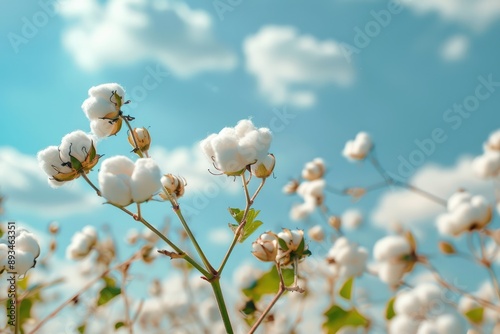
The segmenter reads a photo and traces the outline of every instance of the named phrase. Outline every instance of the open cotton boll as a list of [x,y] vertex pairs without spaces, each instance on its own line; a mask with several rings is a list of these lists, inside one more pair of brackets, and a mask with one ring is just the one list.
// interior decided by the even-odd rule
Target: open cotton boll
[[131,190],[132,200],[137,203],[140,203],[149,200],[153,194],[159,190],[161,186],[161,179],[162,175],[159,167],[153,159],[149,158],[144,158],[136,160],[135,167],[131,176]]
[[[29,269],[35,266],[36,260],[40,254],[40,249],[38,241],[34,235],[34,234],[24,229],[17,229],[14,242],[15,248],[15,260],[13,264],[9,263],[9,246],[4,243],[0,243],[0,272],[7,269],[11,272],[14,272],[21,276],[26,274]],[[13,268],[10,268],[12,264]]]
[[132,203],[132,197],[130,184],[131,180],[130,178],[133,172],[135,165],[131,160],[123,156],[116,156],[106,159],[102,164],[98,176],[99,185],[103,197],[112,203],[123,206],[126,206]]
[[315,158],[314,160],[307,163],[305,165],[301,173],[302,177],[306,180],[311,181],[316,180],[322,178],[324,174],[326,169],[324,161],[320,158]]
[[66,135],[62,138],[61,144],[59,148],[60,152],[61,159],[65,162],[70,162],[71,160],[70,155],[77,159],[78,161],[82,162],[86,160],[91,148],[91,146],[93,143],[93,138],[84,132],[80,130],[76,130]]
[[62,186],[66,181],[55,181],[52,177],[60,173],[71,173],[72,169],[66,165],[63,165],[63,161],[61,159],[59,150],[57,146],[50,146],[45,149],[37,153],[37,157],[38,163],[42,169],[49,177],[48,182],[51,187],[56,188]]
[[95,120],[91,120],[90,125],[91,130],[93,134],[99,138],[107,137],[108,136],[114,132],[116,128],[116,123],[112,122],[108,120],[100,119],[93,119]]
[[27,252],[32,254],[34,258],[38,257],[40,253],[40,248],[38,242],[33,233],[29,232],[24,229],[19,229],[16,233],[16,243],[15,245],[17,249]]
[[391,319],[389,325],[389,334],[417,334],[419,322],[411,317],[404,314],[398,315]]
[[400,258],[404,255],[411,253],[411,249],[410,245],[407,240],[403,237],[398,235],[392,236],[387,236],[377,241],[374,247],[374,258],[378,261],[388,261]]
[[243,137],[250,132],[253,131],[257,130],[257,129],[250,119],[245,119],[238,121],[238,122],[234,129],[237,136],[241,138]]
[[327,255],[327,260],[334,269],[335,273],[342,278],[347,278],[361,275],[365,270],[368,257],[368,253],[366,249],[362,247],[360,247],[355,243],[350,242],[347,238],[341,237],[336,240],[334,244],[330,249]]
[[118,102],[112,96],[114,91],[118,95],[124,100],[125,94],[123,87],[116,83],[109,83],[96,86],[89,89],[88,93],[89,97],[84,101],[82,105],[82,109],[86,115],[90,120],[98,119],[109,116],[110,113],[117,113],[117,106],[114,104]]
[[485,151],[500,151],[500,129],[490,134],[490,135],[487,142],[485,143],[484,148]]
[[480,156],[476,157],[473,161],[473,168],[477,175],[484,178],[491,178],[496,177],[500,175],[500,150],[498,151],[487,151]]
[[485,198],[479,195],[473,196],[466,192],[457,192],[450,197],[447,207],[449,212],[438,216],[437,221],[438,230],[443,234],[454,236],[457,236],[464,232],[482,228],[490,222],[491,218],[491,208]]
[[350,160],[363,160],[368,154],[372,148],[373,144],[370,136],[365,132],[359,132],[356,136],[354,140],[350,140],[346,143],[343,151],[343,155]]
[[85,226],[82,230],[73,235],[72,239],[70,244],[66,250],[66,255],[68,259],[80,260],[86,257],[97,242],[97,232],[94,227],[90,226]]
[[297,189],[297,194],[304,198],[309,197],[319,198],[323,198],[324,193],[324,189],[326,185],[326,181],[323,179],[316,179],[318,180],[309,181],[305,181],[301,183]]
[[363,216],[361,212],[359,210],[355,209],[349,209],[343,212],[341,219],[342,223],[342,227],[343,226],[349,229],[356,229],[362,224],[363,220]]
[[290,218],[293,220],[302,220],[308,217],[315,210],[317,205],[316,203],[316,199],[312,197],[306,197],[304,202],[300,204],[296,204],[292,206],[290,213]]

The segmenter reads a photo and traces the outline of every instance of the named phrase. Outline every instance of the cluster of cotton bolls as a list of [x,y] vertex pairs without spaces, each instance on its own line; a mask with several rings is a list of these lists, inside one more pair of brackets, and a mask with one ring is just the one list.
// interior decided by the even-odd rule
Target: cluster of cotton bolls
[[475,158],[473,162],[473,167],[478,175],[484,178],[496,178],[500,176],[500,130],[497,130],[489,136],[488,141],[484,143],[483,148],[483,154]]
[[[8,240],[0,240],[0,273],[7,271],[21,276],[25,275],[28,270],[36,265],[36,260],[40,254],[40,247],[38,241],[34,235],[34,234],[24,229],[17,229],[13,239],[9,238]],[[8,256],[11,254],[8,251],[13,249],[8,247],[14,244],[14,252],[15,250],[14,258]]]
[[463,191],[458,191],[449,198],[447,205],[448,212],[439,216],[437,220],[437,224],[439,231],[443,234],[454,236],[457,236],[465,232],[480,229],[487,225],[491,221],[492,215],[492,210],[486,199],[482,196],[478,195],[474,196],[467,192]]
[[301,220],[307,218],[315,209],[323,204],[324,198],[324,190],[326,183],[324,176],[326,171],[326,167],[324,162],[321,158],[317,158],[312,161],[306,163],[301,173],[303,180],[300,184],[297,180],[293,180],[282,189],[285,194],[298,194],[303,199],[303,203],[297,204],[294,205],[291,210],[290,215],[293,220]]
[[253,124],[251,120],[240,120],[234,128],[228,127],[223,128],[218,134],[211,134],[200,143],[202,149],[205,154],[213,163],[215,168],[222,173],[231,176],[237,176],[242,174],[249,167],[253,175],[264,178],[270,176],[274,168],[275,163],[275,159],[273,155],[268,153],[272,138],[272,132],[267,128],[258,128]]
[[423,283],[410,290],[406,290],[399,292],[395,298],[394,305],[394,309],[396,316],[391,319],[389,326],[389,334],[395,334],[405,333],[410,334],[465,334],[465,327],[461,318],[448,303],[451,302],[444,298],[444,293],[438,286],[428,283]]

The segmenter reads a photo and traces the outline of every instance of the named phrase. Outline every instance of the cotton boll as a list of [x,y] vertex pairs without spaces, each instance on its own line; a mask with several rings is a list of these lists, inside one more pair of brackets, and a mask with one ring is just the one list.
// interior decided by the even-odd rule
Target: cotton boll
[[297,189],[297,194],[304,198],[308,197],[312,197],[320,199],[323,198],[324,194],[324,189],[326,185],[326,181],[323,179],[316,179],[318,180],[310,181],[305,181],[301,183]]
[[291,219],[296,221],[306,219],[316,208],[316,199],[312,197],[308,197],[310,198],[306,198],[304,202],[300,204],[296,204],[292,206],[290,213],[290,217]]
[[87,117],[91,120],[102,118],[107,116],[111,113],[116,113],[117,106],[114,104],[118,102],[113,96],[113,91],[122,98],[122,104],[125,95],[125,91],[119,84],[113,83],[107,83],[109,84],[104,84],[90,88],[88,92],[89,97],[82,103],[82,108]]
[[229,174],[238,172],[242,170],[246,167],[246,162],[241,155],[239,145],[238,143],[239,139],[235,134],[233,129],[226,128],[221,131],[218,136],[212,139],[212,146],[215,153],[215,162],[218,169]]
[[45,149],[37,153],[37,157],[38,163],[42,169],[49,177],[48,182],[51,187],[55,188],[60,186],[64,184],[64,181],[57,181],[51,178],[59,173],[65,173],[67,174],[72,173],[72,169],[64,164],[63,166],[63,161],[61,159],[59,150],[57,146],[50,146]]
[[401,262],[395,263],[385,262],[381,262],[377,267],[377,271],[379,279],[383,282],[391,286],[395,286],[398,285],[405,272],[406,264]]
[[16,248],[25,252],[32,254],[33,257],[36,258],[40,255],[40,249],[39,244],[34,234],[24,229],[20,229],[16,231],[16,240],[15,244]]
[[418,328],[418,322],[411,317],[404,314],[396,316],[392,318],[389,324],[389,334],[417,334]]
[[92,142],[92,138],[84,132],[80,130],[78,130],[65,135],[62,139],[61,144],[59,148],[61,156],[62,161],[67,162],[71,162],[70,155],[77,159],[78,161],[82,162],[86,160],[91,148]]
[[215,153],[212,142],[215,137],[216,139],[217,135],[218,134],[212,134],[200,142],[200,147],[207,158],[211,159],[209,160],[215,159]]
[[368,134],[364,132],[359,132],[356,136],[354,140],[349,140],[346,144],[343,151],[343,155],[350,160],[363,160],[367,156],[371,149],[373,145],[371,139],[371,138]]
[[490,134],[490,135],[487,142],[485,143],[484,147],[485,151],[500,151],[500,130],[498,130]]
[[126,206],[132,203],[132,197],[130,184],[132,175],[135,165],[131,160],[123,156],[115,156],[105,160],[102,164],[98,175],[98,179],[102,196],[112,203],[123,206]]
[[473,161],[473,168],[477,175],[483,178],[491,178],[499,176],[500,172],[500,149],[497,151],[487,151],[480,156],[476,157]]
[[326,169],[326,167],[324,162],[321,158],[317,158],[312,161],[307,163],[306,163],[303,169],[301,174],[303,179],[310,181],[316,180],[322,178],[325,173]]
[[134,170],[131,176],[131,194],[134,202],[139,203],[149,200],[153,194],[159,190],[161,186],[161,177],[162,177],[160,169],[155,161],[150,158],[143,158],[136,161]]
[[96,120],[91,120],[90,125],[91,130],[93,134],[99,138],[107,137],[115,133],[116,133],[116,128],[119,123],[115,122],[110,122],[109,120],[99,119],[94,119]]
[[245,120],[240,120],[235,127],[235,132],[238,137],[241,138],[243,137],[250,132],[253,131],[257,130],[257,129],[254,125],[251,120],[247,119],[243,119]]
[[86,257],[90,252],[97,242],[97,232],[94,227],[90,226],[85,226],[80,233],[79,231],[73,236],[70,244],[66,250],[66,255],[68,259],[80,260]]
[[439,316],[435,319],[436,329],[437,329],[437,333],[442,334],[465,334],[466,330],[462,319],[458,315],[449,313],[446,313]]
[[342,215],[341,219],[342,223],[342,226],[346,227],[348,229],[356,229],[361,225],[363,221],[363,217],[360,211],[356,209],[349,209],[351,210],[346,210]]
[[411,248],[409,243],[404,237],[397,235],[393,236],[388,236],[381,239],[377,241],[374,247],[374,258],[379,261],[388,261],[394,259],[400,259],[404,255],[411,253]]
[[324,230],[323,230],[322,226],[318,225],[316,225],[314,226],[308,230],[308,235],[310,239],[320,242],[320,241],[324,240],[325,236]]
[[347,278],[361,275],[365,270],[368,257],[368,253],[366,249],[357,245],[357,244],[350,242],[346,237],[341,237],[336,240],[334,244],[330,249],[327,255],[327,260],[334,269],[334,270],[341,278]]
[[418,317],[422,312],[422,306],[421,302],[418,298],[417,294],[410,290],[411,291],[403,291],[397,295],[394,304],[394,309],[397,314],[403,314],[408,315],[414,317]]

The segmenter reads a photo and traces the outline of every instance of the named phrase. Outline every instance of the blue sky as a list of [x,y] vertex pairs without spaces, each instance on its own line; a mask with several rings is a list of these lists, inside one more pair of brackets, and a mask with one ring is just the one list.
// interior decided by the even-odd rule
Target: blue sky
[[[479,155],[489,134],[499,128],[500,86],[500,39],[500,5],[484,0],[472,2],[456,1],[404,1],[394,8],[392,2],[374,0],[301,2],[243,0],[221,8],[219,2],[110,1],[62,1],[59,11],[52,10],[53,1],[5,2],[0,5],[1,130],[0,141],[0,192],[7,197],[3,219],[21,222],[42,233],[50,220],[58,220],[62,226],[60,258],[72,234],[87,224],[108,224],[119,240],[137,223],[103,205],[80,179],[54,191],[46,183],[34,160],[37,152],[47,146],[58,145],[63,135],[79,128],[89,132],[89,123],[80,107],[92,85],[116,81],[125,87],[132,103],[123,110],[136,118],[133,125],[149,127],[156,153],[161,156],[164,171],[186,176],[188,183],[184,205],[192,205],[203,196],[203,186],[210,183],[220,190],[192,218],[191,225],[214,260],[220,259],[228,244],[226,226],[230,219],[225,208],[244,205],[242,193],[205,171],[211,165],[196,152],[198,140],[250,116],[256,125],[275,130],[271,151],[277,156],[276,179],[270,180],[255,204],[265,224],[259,231],[284,227],[305,227],[322,222],[320,215],[313,215],[308,223],[290,221],[288,210],[299,199],[282,196],[281,187],[292,177],[298,177],[304,163],[320,156],[327,162],[329,183],[338,188],[376,183],[380,179],[369,165],[348,163],[341,155],[343,145],[361,130],[371,133],[379,159],[388,171],[446,197],[462,186],[493,198],[493,186],[470,175],[470,157]],[[433,223],[439,209],[400,190],[371,193],[357,203],[329,194],[326,203],[335,214],[355,206],[365,214],[363,229],[349,233],[360,243],[371,249],[376,237],[386,234],[383,221],[403,219],[433,252],[437,236]],[[124,132],[99,143],[98,152],[108,157],[118,153],[132,157]],[[145,210],[158,225],[171,213],[167,206],[154,202]],[[451,276],[462,277],[472,290],[480,283],[457,265],[443,265]],[[240,246],[228,267],[233,270],[242,258],[256,262],[249,257],[250,242]],[[436,130],[441,138],[426,155],[416,142],[428,142]],[[410,173],[401,172],[402,161],[414,162]],[[455,104],[465,104],[463,115],[453,111]],[[399,201],[392,212],[388,200]]]

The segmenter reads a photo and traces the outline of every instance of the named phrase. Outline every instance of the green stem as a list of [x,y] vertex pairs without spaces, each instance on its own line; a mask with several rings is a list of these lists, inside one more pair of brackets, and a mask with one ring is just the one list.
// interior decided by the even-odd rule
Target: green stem
[[183,226],[183,227],[196,250],[205,266],[212,274],[216,275],[217,273],[209,261],[201,248],[183,216],[182,212],[178,203],[167,190],[163,186],[163,190],[172,205],[173,210],[177,216]]
[[216,298],[220,313],[226,330],[226,333],[231,334],[233,334],[233,330],[232,327],[223,295],[220,284],[219,278],[216,279],[210,282],[211,285]]
[[[192,265],[201,273],[206,276],[207,279],[210,279],[214,277],[214,275],[206,270],[185,252],[183,251],[172,242],[164,235],[142,217],[139,217],[139,220],[142,223],[164,241],[180,255],[182,255],[182,258]],[[135,219],[137,219],[138,217],[133,213],[123,207],[116,205],[112,203],[108,203],[118,208],[129,215]]]

